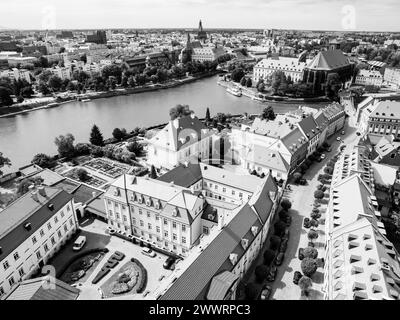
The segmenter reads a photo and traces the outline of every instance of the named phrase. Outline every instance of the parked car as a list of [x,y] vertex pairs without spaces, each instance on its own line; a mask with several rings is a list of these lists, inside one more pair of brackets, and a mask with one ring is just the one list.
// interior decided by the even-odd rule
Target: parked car
[[344,129],[341,133],[343,136],[345,133]]
[[285,252],[287,248],[288,239],[282,239],[281,244],[279,250],[279,252]]
[[303,255],[304,249],[303,248],[299,248],[298,252],[298,256],[299,260],[303,260],[304,258],[304,253]]
[[82,249],[86,242],[86,236],[79,236],[75,241],[73,246],[73,250],[76,251],[78,251]]
[[156,255],[156,254],[152,249],[148,248],[143,248],[145,249],[142,249],[141,253],[150,257],[155,257]]
[[309,229],[311,226],[310,219],[307,217],[305,217],[303,221],[303,227]]
[[341,141],[341,137],[339,135],[336,139],[337,141]]
[[320,158],[323,160],[327,157],[326,156],[325,154],[321,154]]
[[283,252],[280,252],[277,256],[275,260],[275,264],[276,266],[280,266],[282,264],[284,257],[285,256]]
[[267,280],[269,282],[273,282],[275,279],[277,272],[277,266],[274,264],[272,264],[270,268],[269,275],[268,273]]
[[307,184],[307,180],[303,178],[302,177],[299,181],[299,184],[302,185],[306,185]]
[[168,257],[164,263],[163,266],[164,269],[170,269],[171,267],[174,263],[175,262],[175,258],[172,257]]
[[289,228],[285,228],[285,230],[281,238],[283,239],[281,240],[289,240],[289,234],[290,236]]
[[265,285],[262,290],[260,298],[260,300],[268,300],[271,294],[272,290],[271,286]]
[[360,137],[361,133],[357,131],[356,134],[358,137],[359,135]]
[[298,285],[299,281],[302,277],[302,276],[301,272],[297,271],[295,271],[293,279],[293,283],[297,285]]

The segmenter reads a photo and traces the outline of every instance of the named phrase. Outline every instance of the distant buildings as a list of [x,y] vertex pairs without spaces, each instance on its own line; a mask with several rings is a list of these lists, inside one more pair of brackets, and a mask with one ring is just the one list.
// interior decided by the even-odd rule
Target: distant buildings
[[399,89],[400,87],[400,69],[396,68],[391,68],[387,67],[386,69],[385,67],[384,78],[384,82],[390,86],[395,89]]
[[86,42],[94,43],[99,44],[107,44],[107,39],[106,32],[102,30],[97,30],[95,34],[89,35],[86,36]]
[[9,78],[12,82],[13,80],[17,81],[20,80],[24,80],[28,82],[29,83],[31,83],[31,76],[29,71],[24,69],[23,69],[11,68],[13,69],[3,70],[5,71],[0,71],[0,78]]
[[15,287],[19,281],[24,280],[40,270],[46,263],[74,233],[77,228],[77,221],[74,210],[72,195],[62,190],[48,187],[40,187],[36,190],[32,187],[29,192],[15,201],[0,213],[0,297],[7,293]]
[[350,63],[348,58],[339,50],[329,50],[325,51],[320,51],[308,65],[304,69],[304,76],[303,81],[307,84],[311,85],[314,93],[324,93],[330,74],[334,73],[338,74],[340,80],[343,84],[348,83],[349,85],[353,75],[353,64]]
[[68,79],[69,81],[72,77],[72,73],[71,69],[72,68],[55,66],[55,67],[48,69],[53,75],[57,76],[61,79],[64,80]]
[[381,87],[383,83],[383,78],[382,74],[378,71],[368,70],[362,69],[364,70],[360,70],[356,77],[355,82],[355,84],[360,85],[365,85],[363,86],[369,85],[378,86],[376,87]]
[[303,80],[303,71],[306,65],[304,62],[300,62],[297,58],[277,57],[278,58],[272,58],[264,59],[259,62],[254,66],[253,75],[253,82],[256,83],[261,79],[267,79],[273,72],[280,71],[284,72],[285,76],[291,78],[293,82],[297,82]]
[[207,39],[207,34],[203,29],[202,22],[200,19],[199,24],[197,35],[197,39],[202,42],[204,43]]
[[226,53],[225,49],[222,47],[215,46],[213,47],[196,47],[192,49],[192,61],[200,61],[198,62],[210,61],[210,62],[214,61]]

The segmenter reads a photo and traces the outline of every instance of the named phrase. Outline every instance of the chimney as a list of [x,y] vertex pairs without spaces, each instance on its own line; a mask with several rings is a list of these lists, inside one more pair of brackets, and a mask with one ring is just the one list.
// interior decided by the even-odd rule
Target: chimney
[[225,219],[224,214],[222,214],[218,216],[218,229],[221,230],[222,230],[225,224],[224,219],[224,217]]
[[171,181],[170,184],[171,187],[175,186],[174,185],[174,181]]
[[177,118],[176,120],[175,118],[172,122],[172,123],[176,130],[177,129],[179,128],[179,119]]
[[190,190],[193,195],[195,192],[194,186],[192,186],[194,185],[190,186]]
[[40,194],[42,197],[46,197],[47,196],[46,193],[44,186],[39,186],[38,189],[39,196]]
[[186,161],[183,163],[186,168],[188,167],[189,163],[190,162]]
[[92,193],[92,198],[95,198],[97,194],[94,190]]
[[36,190],[35,190],[31,192],[31,197],[34,201],[39,202],[38,195]]
[[195,117],[195,116],[194,112],[192,112],[191,111],[190,116],[193,120]]

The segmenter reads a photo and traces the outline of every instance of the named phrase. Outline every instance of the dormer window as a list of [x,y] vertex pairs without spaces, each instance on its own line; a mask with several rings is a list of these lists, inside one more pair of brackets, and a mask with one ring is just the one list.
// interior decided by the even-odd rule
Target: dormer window
[[238,255],[234,253],[231,253],[229,257],[230,260],[233,266],[234,265],[238,262],[237,261]]
[[133,192],[130,198],[130,200],[133,201],[131,202],[136,201],[136,194],[134,193]]
[[151,206],[152,202],[150,198],[149,197],[146,201],[146,205],[149,206]]
[[120,189],[116,188],[114,191],[114,196],[120,196],[121,192],[120,194]]
[[248,239],[243,238],[241,241],[241,244],[244,250],[246,250],[248,246],[248,241],[249,243]]
[[173,217],[178,217],[179,215],[179,211],[177,207],[173,209],[172,214]]
[[138,198],[138,203],[142,204],[143,202],[143,197],[141,194]]
[[257,235],[258,231],[258,227],[256,226],[252,226],[251,229],[252,234],[255,236]]
[[160,209],[160,201],[158,200],[154,202],[156,203],[154,204],[155,208],[156,209]]

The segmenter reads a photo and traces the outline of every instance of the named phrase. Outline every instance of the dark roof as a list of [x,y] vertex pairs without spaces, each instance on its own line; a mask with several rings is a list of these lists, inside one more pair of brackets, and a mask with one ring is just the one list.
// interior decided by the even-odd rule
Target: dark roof
[[75,203],[81,203],[85,204],[96,197],[103,192],[96,189],[83,184],[82,184],[72,192],[74,199]]
[[272,193],[277,196],[278,188],[272,176],[268,175],[264,184],[261,190],[257,192],[251,197],[256,199],[254,202],[250,200],[250,203],[256,210],[259,215],[264,224],[268,219],[270,215],[274,203],[273,200],[275,199],[271,199]]
[[182,164],[168,172],[162,176],[158,178],[158,180],[169,183],[172,182],[176,185],[183,187],[188,188],[198,181],[202,179],[202,174],[199,163],[188,163],[188,166]]
[[78,188],[79,184],[79,183],[72,181],[74,180],[67,179],[65,179],[61,181],[60,182],[53,185],[55,187],[60,188],[69,193],[71,193]]
[[[292,154],[296,152],[301,146],[306,145],[307,145],[307,142],[306,138],[303,134],[299,128],[296,128],[282,138],[281,139],[282,142],[286,147]],[[295,144],[295,149],[294,147]]]
[[211,282],[210,287],[207,294],[207,300],[223,300],[229,290],[238,279],[239,277],[229,271],[223,271],[223,272],[215,276],[214,277]]
[[[314,136],[318,134],[317,125],[312,115],[307,117],[302,119],[298,124],[302,130],[306,135],[308,139],[312,139]],[[314,133],[313,131],[314,129]]]
[[[178,120],[178,128],[176,128],[176,132],[173,133],[176,134],[175,138],[177,141],[177,148],[179,151],[181,147],[185,145],[186,147],[188,138],[187,136],[189,134],[186,132],[188,129],[193,130],[197,133],[197,137],[194,138],[198,140],[199,140],[203,138],[204,135],[201,130],[205,130],[209,129],[204,125],[204,123],[199,120],[197,116],[187,115],[189,116],[180,117]],[[179,138],[180,138],[180,134],[181,132],[186,133],[182,136],[186,138],[186,142],[182,142]]]
[[[49,276],[44,276],[44,277],[26,280],[18,284],[18,285],[6,298],[6,300],[76,300],[79,295],[80,290],[69,285],[53,277]],[[56,288],[48,289],[43,285],[48,283],[50,281],[54,281],[55,287]]]
[[333,70],[348,66],[350,66],[350,63],[348,59],[341,50],[327,50],[325,51],[320,51],[310,63],[307,68],[315,70]]
[[104,203],[104,193],[94,199],[90,200],[85,208],[85,210],[97,215],[98,215],[104,218],[107,218],[107,215]]
[[[60,189],[45,187],[45,190],[48,196],[45,198],[39,195],[38,194],[39,203],[32,199],[30,194],[28,193],[18,199],[0,213],[0,225],[4,228],[0,228],[0,246],[3,252],[0,256],[0,262],[12,252],[21,244],[39,229],[50,219],[64,206],[72,199],[72,195]],[[23,226],[30,222],[31,228],[29,231]],[[52,203],[54,207],[54,210],[49,209],[48,204]],[[7,228],[6,223],[11,226]]]
[[250,228],[257,224],[259,233],[261,230],[259,220],[253,211],[247,203],[236,215],[221,231],[216,237],[204,250],[197,258],[170,287],[160,299],[163,300],[191,300],[204,299],[206,290],[213,277],[218,273],[225,270],[231,271],[234,267],[230,262],[229,257],[231,253],[238,253],[238,262],[245,251],[241,246],[241,239],[248,238],[250,246],[254,238]]

